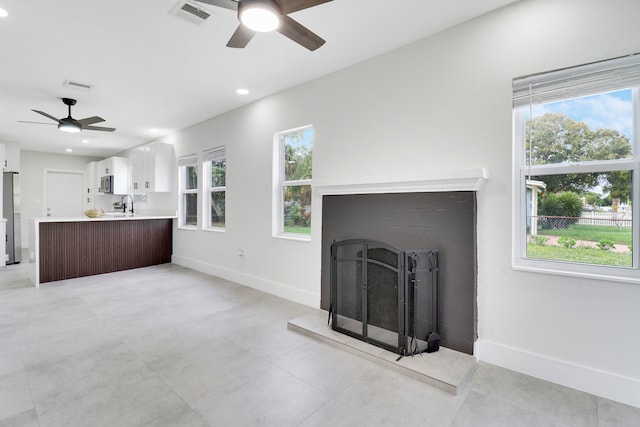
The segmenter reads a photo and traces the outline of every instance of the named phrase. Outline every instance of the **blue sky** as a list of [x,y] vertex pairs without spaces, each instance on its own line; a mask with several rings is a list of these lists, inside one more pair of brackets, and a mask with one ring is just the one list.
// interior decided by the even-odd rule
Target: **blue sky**
[[302,149],[308,152],[312,150],[313,146],[313,128],[308,128],[303,131],[295,134],[295,138],[286,138],[285,143],[288,145],[292,146],[295,151],[298,151]]
[[614,129],[627,136],[631,141],[632,135],[632,99],[631,89],[591,96],[552,103],[534,107],[533,112],[535,116],[540,116],[548,112],[555,113],[561,113],[578,122],[583,122],[593,130],[601,128]]

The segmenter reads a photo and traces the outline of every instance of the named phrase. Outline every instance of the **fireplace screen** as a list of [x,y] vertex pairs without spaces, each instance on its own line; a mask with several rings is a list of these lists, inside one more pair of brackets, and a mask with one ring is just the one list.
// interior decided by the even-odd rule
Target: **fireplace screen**
[[437,330],[437,298],[438,252],[433,250],[404,251],[381,242],[359,239],[336,241],[331,246],[331,311],[333,329],[378,346],[406,355],[427,351],[437,351],[439,344],[439,336]]

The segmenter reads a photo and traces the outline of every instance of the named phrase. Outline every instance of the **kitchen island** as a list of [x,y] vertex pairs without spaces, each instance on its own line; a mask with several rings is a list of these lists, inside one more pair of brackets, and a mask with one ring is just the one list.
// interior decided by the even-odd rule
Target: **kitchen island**
[[34,265],[30,273],[32,282],[37,286],[43,283],[112,272],[171,262],[172,248],[172,232],[174,215],[137,215],[108,215],[98,218],[79,217],[75,218],[33,218],[29,221],[31,226],[30,241],[30,262]]

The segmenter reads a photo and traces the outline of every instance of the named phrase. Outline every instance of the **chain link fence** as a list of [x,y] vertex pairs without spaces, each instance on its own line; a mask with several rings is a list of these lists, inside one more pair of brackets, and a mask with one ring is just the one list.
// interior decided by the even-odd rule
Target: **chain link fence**
[[537,230],[565,229],[572,225],[581,226],[613,226],[619,228],[632,228],[632,216],[628,213],[591,212],[585,212],[579,217],[553,216],[537,216],[531,217],[532,222],[537,225]]

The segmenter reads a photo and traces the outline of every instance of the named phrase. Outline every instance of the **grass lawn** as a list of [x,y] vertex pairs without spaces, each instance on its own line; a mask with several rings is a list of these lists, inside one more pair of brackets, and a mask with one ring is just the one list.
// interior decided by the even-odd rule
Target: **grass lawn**
[[632,257],[631,252],[621,253],[617,253],[599,249],[591,248],[567,248],[556,246],[532,244],[527,244],[527,256],[531,258],[565,261],[602,265],[628,267],[632,267]]
[[311,227],[291,226],[284,226],[284,232],[287,233],[308,234],[312,233],[311,232]]
[[614,226],[607,226],[585,225],[572,224],[569,228],[564,229],[558,228],[559,229],[538,230],[538,235],[546,235],[563,236],[577,240],[582,240],[598,242],[604,239],[613,241],[617,244],[632,245],[632,229],[628,227],[622,228],[618,228]]

